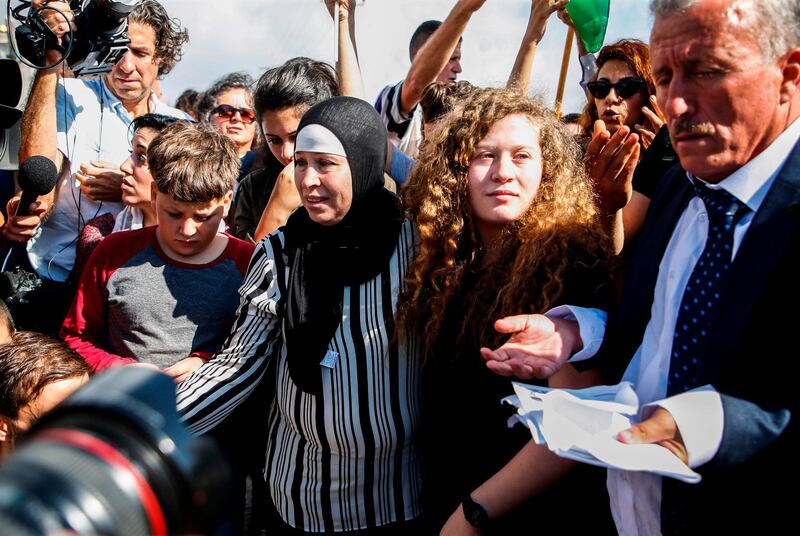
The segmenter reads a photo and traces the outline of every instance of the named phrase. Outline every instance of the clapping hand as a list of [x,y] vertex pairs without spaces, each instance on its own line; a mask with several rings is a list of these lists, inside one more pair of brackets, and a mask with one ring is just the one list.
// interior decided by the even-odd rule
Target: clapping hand
[[639,135],[630,132],[630,128],[622,125],[613,135],[607,130],[603,120],[597,120],[594,126],[592,138],[588,146],[585,157],[585,165],[598,195],[601,212],[606,215],[612,215],[627,205],[631,198],[633,190],[632,183],[634,172],[639,159],[640,152]]

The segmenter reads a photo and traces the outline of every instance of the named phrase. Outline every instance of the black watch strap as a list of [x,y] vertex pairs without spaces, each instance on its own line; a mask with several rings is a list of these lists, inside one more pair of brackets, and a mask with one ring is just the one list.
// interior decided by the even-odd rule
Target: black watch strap
[[486,510],[478,503],[471,498],[470,494],[466,494],[461,503],[465,518],[469,524],[477,528],[486,527],[490,520]]

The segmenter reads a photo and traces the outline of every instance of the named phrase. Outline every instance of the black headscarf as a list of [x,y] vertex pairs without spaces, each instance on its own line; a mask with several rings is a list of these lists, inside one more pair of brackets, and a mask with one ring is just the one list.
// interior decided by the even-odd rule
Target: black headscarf
[[386,269],[395,248],[402,220],[398,197],[385,189],[383,172],[386,159],[387,135],[384,124],[372,106],[361,100],[348,97],[335,97],[317,104],[307,111],[300,123],[298,133],[307,125],[318,124],[330,130],[340,141],[346,153],[352,177],[352,205],[342,221],[330,227],[314,223],[303,206],[293,213],[285,226],[286,248],[290,270],[284,329],[289,372],[294,382],[302,391],[316,395],[322,392],[320,364],[342,319],[342,302],[345,287],[357,286],[374,278]]

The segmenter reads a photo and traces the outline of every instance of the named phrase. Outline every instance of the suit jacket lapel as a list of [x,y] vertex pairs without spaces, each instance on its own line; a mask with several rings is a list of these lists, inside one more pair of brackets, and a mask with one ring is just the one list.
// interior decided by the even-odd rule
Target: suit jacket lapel
[[623,340],[634,341],[637,345],[626,350],[626,358],[630,358],[641,340],[647,324],[650,320],[655,288],[661,261],[677,222],[693,195],[693,191],[684,171],[680,166],[674,166],[663,179],[663,187],[654,198],[647,215],[647,219],[638,244],[633,264],[626,278],[621,308],[620,307],[622,335]]
[[728,290],[720,300],[718,316],[709,333],[707,359],[711,382],[721,369],[724,360],[735,352],[738,338],[751,318],[752,310],[781,257],[785,254],[788,242],[797,234],[800,223],[800,143],[797,144],[781,170],[749,227],[732,265]]

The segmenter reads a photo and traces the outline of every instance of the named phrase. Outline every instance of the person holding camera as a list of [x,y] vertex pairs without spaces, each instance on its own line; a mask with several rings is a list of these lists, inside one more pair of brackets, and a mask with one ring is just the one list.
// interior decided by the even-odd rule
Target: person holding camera
[[[22,121],[22,138],[19,157],[21,162],[33,155],[42,155],[55,162],[60,177],[53,192],[40,197],[27,208],[27,215],[16,217],[20,196],[13,197],[8,204],[9,220],[1,232],[7,241],[26,244],[30,266],[42,281],[50,314],[42,319],[40,300],[30,296],[30,314],[21,311],[17,320],[25,327],[53,333],[60,323],[71,299],[71,288],[66,283],[73,268],[77,241],[86,222],[104,213],[117,214],[122,208],[120,187],[123,175],[119,168],[129,153],[128,129],[134,118],[150,112],[188,119],[187,114],[161,103],[152,91],[157,78],[170,72],[180,58],[182,47],[188,39],[187,32],[169,17],[163,6],[154,0],[142,0],[128,15],[129,49],[110,72],[99,78],[89,79],[65,78],[66,68],[59,52],[49,51],[47,61],[53,67],[38,71]],[[33,0],[32,9],[39,9],[39,15],[60,40],[67,34],[75,31],[74,16],[67,2]],[[29,320],[36,324],[26,326]]]

